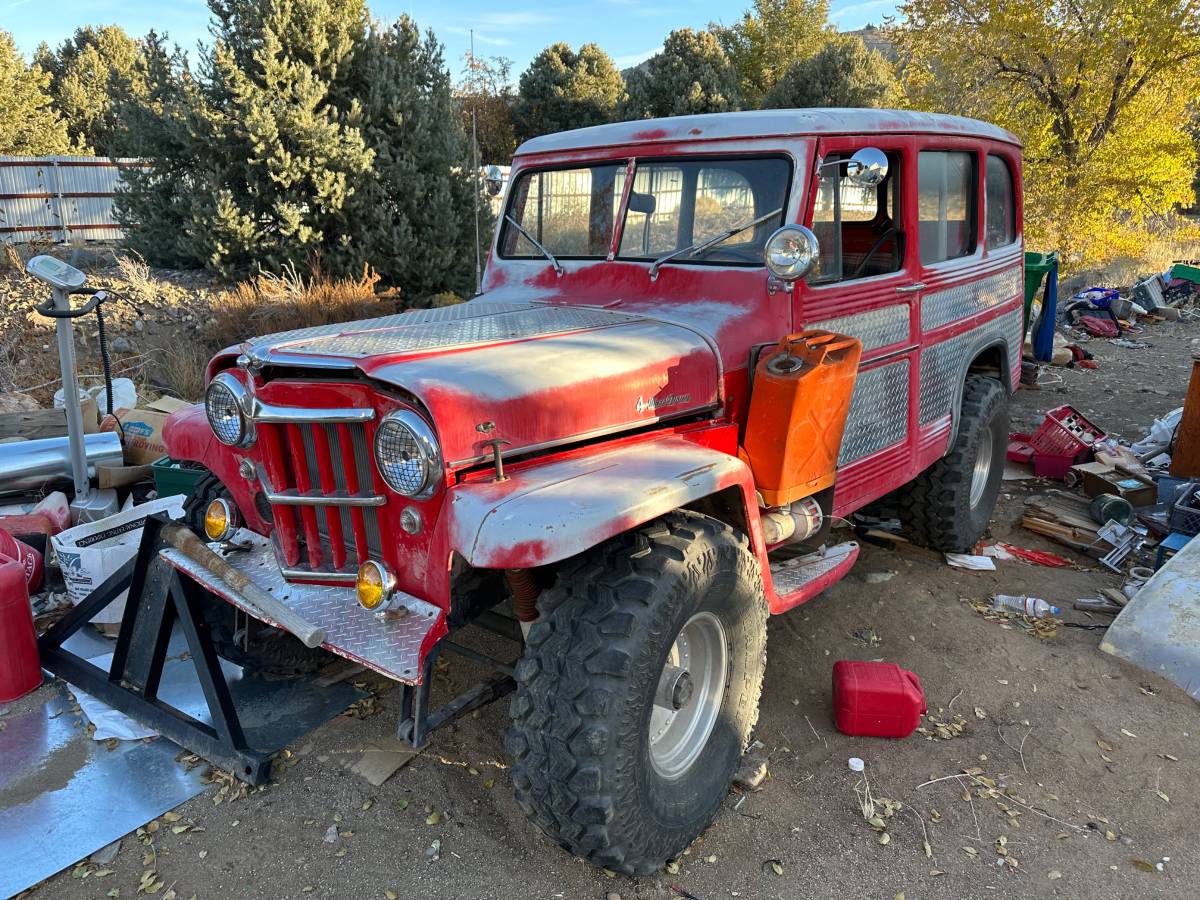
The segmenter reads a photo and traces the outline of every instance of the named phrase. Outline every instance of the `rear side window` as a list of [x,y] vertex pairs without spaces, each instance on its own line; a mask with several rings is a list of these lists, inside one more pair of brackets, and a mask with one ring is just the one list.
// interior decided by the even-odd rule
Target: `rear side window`
[[919,154],[918,167],[919,250],[921,262],[927,265],[972,254],[975,247],[976,204],[975,199],[975,157],[967,152],[924,151]]
[[996,155],[988,155],[985,174],[986,230],[985,235],[986,245],[990,248],[1000,247],[1012,243],[1016,238],[1015,209],[1015,199],[1012,174],[1006,161]]

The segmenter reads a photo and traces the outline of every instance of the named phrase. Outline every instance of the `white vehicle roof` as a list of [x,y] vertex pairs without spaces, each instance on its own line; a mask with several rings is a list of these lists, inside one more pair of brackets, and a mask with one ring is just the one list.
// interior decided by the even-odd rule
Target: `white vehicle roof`
[[808,135],[930,133],[984,138],[1019,145],[1017,137],[1006,130],[986,122],[954,115],[886,109],[847,108],[819,108],[815,109],[778,109],[694,115],[606,124],[535,137],[523,143],[517,150],[517,155],[567,151],[675,141],[696,141]]

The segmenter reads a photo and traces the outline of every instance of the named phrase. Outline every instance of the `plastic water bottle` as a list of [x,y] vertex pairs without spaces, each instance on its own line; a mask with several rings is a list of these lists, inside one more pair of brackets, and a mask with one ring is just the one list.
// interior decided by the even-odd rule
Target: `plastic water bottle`
[[1059,615],[1061,611],[1059,607],[1051,605],[1042,599],[1026,596],[996,594],[993,601],[993,608],[997,610],[1014,611],[1032,617],[1043,617],[1047,615]]

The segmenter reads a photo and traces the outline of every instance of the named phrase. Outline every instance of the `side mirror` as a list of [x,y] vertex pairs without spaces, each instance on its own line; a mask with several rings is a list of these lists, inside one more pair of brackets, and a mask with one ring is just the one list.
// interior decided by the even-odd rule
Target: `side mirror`
[[768,239],[764,248],[764,257],[767,268],[773,275],[786,283],[791,283],[803,277],[811,270],[819,256],[819,242],[815,234],[807,227],[796,225],[785,225],[774,232]]
[[887,177],[889,169],[888,158],[884,152],[874,147],[865,147],[856,151],[847,162],[847,177],[856,184],[863,187],[876,187]]

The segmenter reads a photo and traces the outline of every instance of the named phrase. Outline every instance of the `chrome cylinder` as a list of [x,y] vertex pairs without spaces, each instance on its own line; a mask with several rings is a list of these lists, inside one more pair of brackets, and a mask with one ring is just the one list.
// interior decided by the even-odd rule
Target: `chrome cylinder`
[[785,507],[778,507],[762,511],[761,520],[764,541],[769,546],[806,540],[819,532],[823,524],[824,515],[820,505],[813,497],[805,497]]
[[[66,479],[75,480],[72,440],[69,436],[0,444],[0,495],[41,490],[47,483]],[[95,466],[120,466],[124,463],[120,436],[114,432],[80,435],[79,448],[83,460],[79,467],[90,492],[90,479],[95,477]]]

